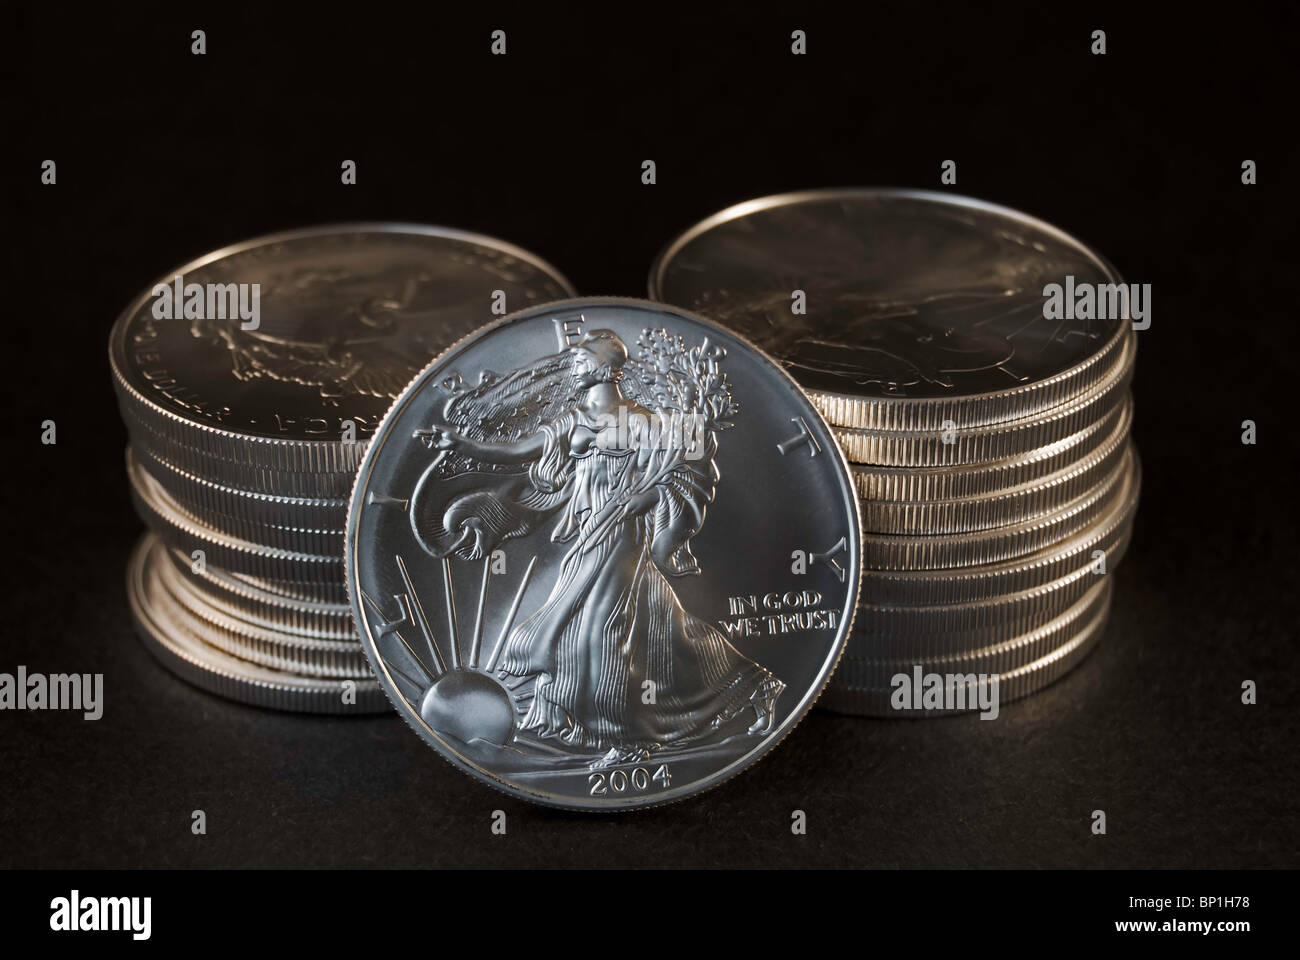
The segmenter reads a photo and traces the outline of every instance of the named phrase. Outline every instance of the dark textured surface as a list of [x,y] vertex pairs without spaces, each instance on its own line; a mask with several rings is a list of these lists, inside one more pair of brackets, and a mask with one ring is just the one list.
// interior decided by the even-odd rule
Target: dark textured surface
[[[581,19],[559,24],[496,10],[466,19],[292,22],[171,13],[65,24],[49,9],[13,17],[7,73],[22,101],[6,199],[27,224],[13,253],[23,294],[7,324],[5,536],[10,568],[0,670],[104,672],[107,708],[97,723],[66,713],[0,713],[0,864],[12,866],[525,864],[1233,866],[1297,864],[1295,463],[1294,138],[1280,100],[1294,25],[1248,16],[1208,29],[1106,16],[1110,54],[1091,58],[1087,38],[1101,16],[1048,12],[967,22],[883,12],[857,22],[747,14],[704,21]],[[452,771],[393,716],[352,721],[279,715],[213,699],[168,675],[133,638],[123,594],[123,563],[141,527],[130,511],[104,348],[115,313],[154,276],[207,249],[273,229],[356,218],[426,221],[493,233],[548,257],[583,293],[641,295],[651,258],[675,232],[725,204],[777,190],[855,183],[937,187],[939,162],[958,160],[958,191],[1022,209],[1071,231],[1106,254],[1127,279],[1154,285],[1153,327],[1139,335],[1135,434],[1144,465],[1144,495],[1103,646],[1069,677],[1029,701],[1005,706],[999,720],[866,721],[815,713],[771,757],[714,792],[667,809],[609,818],[553,813],[513,802]],[[510,31],[507,58],[488,57],[488,34],[499,25]],[[791,26],[809,30],[810,56],[788,55]],[[188,55],[192,27],[208,29],[208,56]],[[38,185],[39,161],[58,160],[58,186]],[[1260,186],[1240,185],[1240,161],[1258,160]],[[358,186],[338,184],[343,158],[359,161]],[[57,420],[58,446],[39,445],[39,423]],[[190,835],[190,810],[207,811],[208,835]],[[640,185],[640,162],[657,160],[659,184]],[[1107,811],[1108,836],[1089,834],[1092,810]],[[791,836],[790,812],[807,811],[808,836]],[[1259,422],[1257,446],[1239,443],[1244,418]],[[1245,679],[1259,684],[1259,705],[1239,703]],[[510,817],[507,837],[488,830],[496,808]]]

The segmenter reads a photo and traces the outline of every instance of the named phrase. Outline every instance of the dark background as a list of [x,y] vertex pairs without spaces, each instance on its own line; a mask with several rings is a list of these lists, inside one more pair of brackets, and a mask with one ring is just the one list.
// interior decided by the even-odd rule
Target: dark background
[[[211,865],[753,865],[1292,866],[1297,864],[1295,403],[1295,15],[1247,5],[1164,16],[1050,5],[976,15],[925,5],[781,8],[550,8],[547,14],[469,3],[412,17],[353,6],[271,14],[218,7],[94,12],[49,6],[6,10],[6,181],[11,307],[4,329],[6,585],[0,670],[105,673],[105,716],[95,723],[61,711],[0,714],[0,865],[77,867]],[[344,720],[272,713],[220,700],[173,678],[135,640],[124,599],[124,562],[142,527],[130,508],[121,458],[125,442],[109,383],[106,342],[116,312],[157,276],[204,251],[273,230],[352,219],[424,221],[495,234],[547,257],[585,294],[644,295],[648,265],[665,241],[706,214],[753,195],[841,184],[949,189],[1024,210],[1074,233],[1155,294],[1151,328],[1139,334],[1135,435],[1144,465],[1143,500],[1104,643],[1078,670],[1035,698],[1004,706],[1001,717],[877,722],[815,712],[766,760],[713,792],[664,809],[604,817],[553,812],[504,797],[451,770],[395,716]],[[940,188],[939,164],[957,160],[957,187]],[[790,55],[790,31],[807,30],[809,55]],[[488,55],[494,28],[508,31],[508,55]],[[341,160],[358,161],[358,185],[339,184]],[[41,160],[57,160],[57,186],[39,184]],[[39,423],[57,421],[58,445],[41,446]],[[207,55],[189,54],[193,28],[207,30]],[[1242,160],[1258,162],[1258,186],[1240,184]],[[1090,55],[1092,29],[1107,30],[1107,55]],[[1092,810],[1106,810],[1108,835],[1090,835]],[[808,835],[790,834],[794,808],[808,812]],[[193,809],[207,811],[208,835],[190,834]],[[658,184],[640,184],[642,160],[657,161]],[[1245,418],[1258,422],[1258,445],[1239,442]],[[506,837],[488,830],[496,808],[509,814]],[[1245,679],[1258,683],[1258,705],[1239,703]]]

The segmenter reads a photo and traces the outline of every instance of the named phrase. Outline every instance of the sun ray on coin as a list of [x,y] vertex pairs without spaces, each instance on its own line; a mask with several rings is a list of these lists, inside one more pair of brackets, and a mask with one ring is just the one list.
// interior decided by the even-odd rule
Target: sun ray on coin
[[[417,591],[410,576],[403,559],[400,555],[396,555],[397,565],[407,591],[412,611],[433,657],[434,662],[438,669],[439,674],[446,672],[446,665],[438,646],[434,638]],[[454,649],[454,632],[453,634],[453,651]]]
[[442,563],[450,634],[449,638],[452,664],[452,669],[459,669],[461,665],[460,659],[458,627],[450,562],[449,558],[443,558]]
[[494,672],[511,628],[513,624],[538,558],[536,553],[531,559],[522,578],[511,606],[503,623],[500,634],[494,646],[484,670],[490,674]]
[[491,571],[491,555],[484,557],[482,578],[474,630],[472,638],[469,660],[469,667],[477,668],[479,659],[485,603]]
[[411,686],[416,691],[415,698],[403,695],[408,702],[416,703],[426,687],[414,680],[405,673],[387,658],[385,658],[385,662],[388,668],[391,672]]
[[425,674],[427,681],[432,681],[442,674],[432,671],[428,667],[410,645],[402,636],[399,631],[394,634]]
[[[397,628],[399,624],[409,622],[410,602],[408,595],[399,594],[395,596],[403,610],[403,615],[396,620],[388,620],[378,605],[363,589],[360,594],[365,602],[370,606],[381,621],[378,631],[380,636],[393,635],[399,640],[425,675],[431,681],[441,675],[441,670],[431,670],[405,639]],[[391,658],[385,657],[385,662],[391,662]]]

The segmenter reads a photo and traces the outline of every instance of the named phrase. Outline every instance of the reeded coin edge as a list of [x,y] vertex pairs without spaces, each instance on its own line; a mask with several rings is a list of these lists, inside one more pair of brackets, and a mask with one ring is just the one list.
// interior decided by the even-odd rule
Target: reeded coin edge
[[1125,455],[1112,471],[1093,488],[1051,513],[1022,522],[975,532],[933,537],[864,534],[864,554],[869,556],[869,570],[889,573],[958,571],[983,566],[1005,563],[1032,555],[1079,534],[1106,513],[1127,475],[1129,458],[1136,458],[1135,448],[1130,437]]
[[[155,520],[169,529],[216,550],[263,572],[249,571],[251,575],[331,586],[335,585],[340,562],[339,558],[267,546],[228,534],[202,522],[185,511],[136,461],[132,450],[129,446],[126,451],[127,471],[133,496]],[[301,565],[305,577],[282,575],[285,569],[293,565]],[[229,571],[234,571],[232,564],[219,564]]]
[[[1105,633],[1111,610],[1109,603],[1089,629],[1039,660],[1003,675],[1012,689],[1009,695],[1001,695],[1002,680],[999,681],[999,704],[1012,703],[1042,691],[1070,673],[1086,659],[1099,644]],[[920,720],[943,716],[958,716],[978,710],[895,710],[887,706],[892,690],[838,688],[829,691],[823,708],[843,715],[874,717],[881,719],[907,719]]]
[[[1130,392],[1117,407],[1094,424],[1064,438],[1024,454],[979,463],[924,467],[909,467],[851,464],[858,495],[874,500],[893,503],[943,501],[994,497],[1021,487],[1029,487],[1085,460],[1113,439],[1128,434],[1132,422],[1134,403]],[[1028,473],[1026,480],[1017,478]],[[954,493],[959,488],[967,492]]]
[[893,466],[954,466],[986,462],[1024,455],[1081,431],[1108,416],[1126,398],[1135,370],[1136,342],[1129,341],[1119,364],[1101,381],[1076,399],[1033,416],[1007,422],[962,430],[946,437],[944,431],[895,432],[832,427],[833,434],[853,463]]
[[[1059,636],[1065,633],[1083,617],[1102,609],[1113,592],[1114,579],[1107,577],[1087,590],[1079,600],[1063,608],[1057,616],[1041,624],[1005,637],[993,639],[981,638],[968,645],[947,649],[930,646],[903,653],[876,639],[885,649],[854,650],[852,645],[842,661],[836,682],[842,687],[862,684],[857,678],[870,671],[909,670],[916,665],[936,669],[940,666],[950,667],[978,662],[987,663],[1030,648],[1044,648],[1047,652],[1060,646]],[[994,669],[979,672],[999,672]]]
[[[938,570],[873,570],[870,575],[874,581],[904,591],[911,589],[921,592],[930,589],[930,585],[952,585],[954,581],[961,581],[962,588],[980,592],[991,583],[1046,576],[1048,571],[1062,565],[1068,565],[1115,537],[1120,527],[1132,520],[1139,497],[1138,487],[1130,482],[1115,490],[1107,502],[1110,509],[1100,514],[1081,530],[1028,555],[994,563]],[[969,602],[964,599],[947,602]]]
[[343,681],[310,680],[306,686],[285,681],[293,675],[257,667],[193,641],[187,645],[184,637],[176,638],[151,615],[143,590],[143,571],[154,535],[146,532],[133,548],[126,572],[127,598],[136,630],[146,648],[171,674],[208,693],[249,705],[292,712],[341,715],[346,716],[383,712],[376,681],[356,681],[357,704],[346,710],[341,698]]
[[1065,507],[1094,487],[1110,474],[1123,456],[1128,442],[1127,430],[1113,432],[1100,447],[1085,457],[1053,473],[986,496],[923,501],[893,501],[869,500],[866,504],[866,524],[871,531],[891,535],[940,536],[979,532],[1044,516]]

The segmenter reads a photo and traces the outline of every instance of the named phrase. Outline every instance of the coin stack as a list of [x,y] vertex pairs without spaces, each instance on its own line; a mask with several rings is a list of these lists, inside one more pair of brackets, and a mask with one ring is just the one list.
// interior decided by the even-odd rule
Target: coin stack
[[946,194],[889,190],[830,190],[764,198],[726,210],[690,229],[664,251],[651,274],[651,296],[699,311],[744,333],[785,363],[833,429],[854,474],[864,519],[862,599],[846,653],[821,703],[840,712],[884,716],[925,716],[976,708],[997,675],[1000,703],[1032,693],[1066,673],[1092,650],[1103,633],[1112,593],[1111,575],[1129,542],[1138,496],[1140,468],[1129,438],[1133,407],[1129,391],[1137,345],[1125,312],[1111,310],[1119,278],[1105,260],[1057,229],[1012,210]]
[[390,224],[360,224],[310,229],[258,239],[218,251],[180,267],[128,307],[116,323],[109,343],[113,381],[130,440],[125,462],[135,506],[149,528],[128,565],[128,597],[140,635],[151,651],[172,670],[200,687],[245,702],[281,709],[325,713],[359,713],[389,710],[354,631],[343,570],[344,532],[349,493],[370,434],[394,398],[432,357],[500,312],[571,295],[567,281],[540,259],[500,241],[440,228]]

